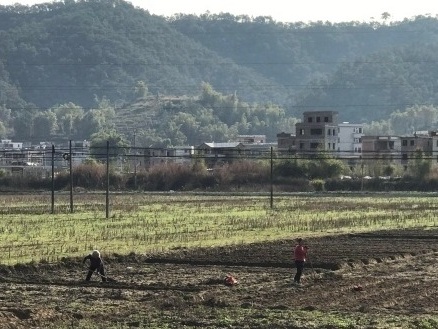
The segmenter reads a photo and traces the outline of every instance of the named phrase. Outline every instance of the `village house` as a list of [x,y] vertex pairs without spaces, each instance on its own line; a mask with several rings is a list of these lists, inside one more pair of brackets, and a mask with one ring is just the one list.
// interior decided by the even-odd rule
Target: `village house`
[[309,155],[318,152],[327,152],[336,157],[348,159],[359,159],[362,152],[362,136],[364,135],[363,124],[347,123],[349,122],[338,123],[338,112],[334,111],[316,111],[312,112],[303,112],[303,121],[295,125],[296,129],[296,135],[289,133],[282,132],[277,135],[277,141],[279,154],[305,154]]
[[359,124],[346,122],[338,123],[338,133],[337,150],[340,157],[345,158],[356,158],[361,155],[362,151],[362,137],[365,135],[363,130],[364,124]]
[[[175,163],[182,164],[191,163],[193,155],[195,151],[193,146],[177,146],[179,147],[165,148],[146,148],[142,157],[143,161],[145,167],[166,163]],[[141,160],[137,165],[142,166]]]
[[413,136],[401,136],[401,163],[406,169],[409,162],[419,157],[432,159],[434,164],[438,162],[438,139],[437,132],[433,131],[419,131],[415,132]]
[[209,143],[203,143],[195,148],[196,156],[200,157],[204,159],[208,167],[211,167],[217,164],[221,163],[230,162],[237,158],[241,155],[244,148],[244,144],[240,142],[234,142],[218,143],[213,142]]
[[303,112],[303,121],[296,124],[296,139],[297,151],[303,154],[311,154],[317,152],[332,152],[337,149],[338,133],[338,112],[334,111],[315,111],[311,112]]

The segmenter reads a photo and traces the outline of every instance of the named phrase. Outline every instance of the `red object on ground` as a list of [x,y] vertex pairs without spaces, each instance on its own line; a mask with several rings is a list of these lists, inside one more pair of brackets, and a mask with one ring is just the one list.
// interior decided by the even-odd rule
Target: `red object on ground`
[[224,280],[225,285],[230,286],[236,285],[237,283],[237,279],[231,275],[227,275]]

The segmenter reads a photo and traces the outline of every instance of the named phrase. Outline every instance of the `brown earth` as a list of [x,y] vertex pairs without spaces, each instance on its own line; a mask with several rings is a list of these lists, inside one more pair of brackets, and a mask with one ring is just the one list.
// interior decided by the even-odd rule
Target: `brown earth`
[[[157,255],[104,255],[109,282],[102,283],[96,274],[88,284],[83,281],[87,270],[80,259],[66,259],[56,264],[33,264],[0,267],[0,328],[89,328],[91,323],[97,328],[118,324],[125,327],[160,328],[329,328],[315,324],[298,326],[292,320],[281,317],[294,311],[306,311],[343,314],[356,319],[352,328],[378,328],[377,319],[398,317],[415,319],[426,316],[438,318],[438,230],[417,230],[385,231],[329,237],[311,238],[306,241],[310,248],[310,258],[306,265],[303,287],[295,287],[291,283],[294,272],[292,257],[293,240],[286,240],[227,247],[190,250],[181,249]],[[223,279],[229,273],[238,278],[238,284],[232,287],[225,286]],[[269,326],[270,321],[276,321],[274,326]],[[393,327],[403,327],[399,323]],[[229,314],[225,321],[224,314]]]

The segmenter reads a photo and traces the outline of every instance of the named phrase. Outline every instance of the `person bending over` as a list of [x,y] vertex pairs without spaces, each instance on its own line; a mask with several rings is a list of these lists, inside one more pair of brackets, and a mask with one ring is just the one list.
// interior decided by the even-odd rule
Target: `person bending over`
[[104,263],[98,250],[94,250],[82,260],[84,264],[89,259],[90,263],[87,275],[85,280],[89,282],[94,271],[96,271],[100,274],[102,281],[102,282],[106,282],[106,278],[104,266]]

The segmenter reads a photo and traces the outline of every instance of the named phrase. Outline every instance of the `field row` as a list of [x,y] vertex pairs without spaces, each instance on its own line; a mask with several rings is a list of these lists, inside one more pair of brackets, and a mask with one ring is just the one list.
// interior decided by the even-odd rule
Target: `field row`
[[293,195],[276,197],[273,209],[268,196],[222,195],[190,195],[178,194],[156,195],[144,194],[122,195],[111,195],[111,217],[105,218],[104,198],[98,194],[81,194],[75,198],[75,212],[68,212],[68,196],[63,196],[65,204],[60,207],[66,211],[53,214],[41,213],[41,203],[51,197],[47,195],[0,196],[0,263],[9,265],[34,261],[56,262],[65,257],[81,256],[93,249],[99,249],[106,256],[114,254],[154,254],[180,248],[219,247],[230,248],[251,243],[289,239],[299,236],[313,237],[343,233],[357,233],[385,229],[401,229],[413,227],[436,227],[438,223],[438,204],[434,196],[366,195]]

